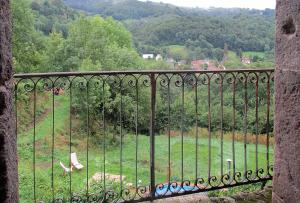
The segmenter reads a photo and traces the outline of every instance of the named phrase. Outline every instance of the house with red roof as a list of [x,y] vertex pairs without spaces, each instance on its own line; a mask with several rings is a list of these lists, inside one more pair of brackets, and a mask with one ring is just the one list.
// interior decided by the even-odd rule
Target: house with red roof
[[196,60],[191,62],[191,66],[193,70],[203,70],[216,71],[221,69],[217,67],[214,61],[206,60]]

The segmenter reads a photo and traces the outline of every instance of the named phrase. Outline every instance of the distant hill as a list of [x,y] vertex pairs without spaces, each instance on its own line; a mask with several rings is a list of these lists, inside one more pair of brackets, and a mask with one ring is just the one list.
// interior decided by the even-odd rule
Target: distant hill
[[158,16],[166,14],[170,14],[183,15],[181,9],[177,7],[167,4],[156,3],[150,2],[143,2],[136,0],[87,0],[83,1],[73,0],[65,0],[66,4],[76,9],[85,11],[89,13],[96,14],[100,14],[104,16],[111,16],[117,20],[134,19],[138,19],[147,17]]
[[241,11],[246,12],[249,14],[260,14],[268,16],[275,16],[275,11],[271,9],[267,9],[263,11],[259,10],[251,9],[243,9],[235,8],[231,9],[215,8],[210,9],[190,8],[185,8],[163,3],[157,3],[149,1],[145,2],[140,1],[136,0],[63,0],[66,4],[76,9],[80,10],[85,11],[92,14],[100,14],[104,16],[111,16],[118,20],[135,19],[139,19],[149,17],[155,17],[165,15],[192,16],[208,16],[206,15],[214,16],[231,15],[235,15],[241,12]]
[[241,13],[237,15],[211,16],[188,16],[166,15],[157,17],[147,18],[139,20],[131,20],[125,21],[127,27],[133,34],[135,42],[139,43],[141,45],[159,46],[176,45],[183,45],[187,47],[204,49],[217,48],[223,49],[225,44],[227,44],[231,50],[239,50],[237,49],[256,51],[268,51],[274,49],[274,35],[275,31],[274,20],[273,18],[259,15],[254,15],[245,13]]
[[136,0],[64,0],[66,4],[75,9],[89,13],[90,15],[97,14],[105,17],[110,16],[123,22],[133,35],[135,44],[140,53],[151,52],[163,52],[167,53],[166,47],[173,45],[185,46],[189,51],[189,55],[195,55],[196,58],[201,54],[205,57],[213,57],[222,55],[222,50],[227,43],[229,49],[237,52],[244,51],[249,51],[272,52],[274,48],[275,18],[275,11],[271,9],[260,10],[254,9],[250,9],[232,8],[228,9],[224,8],[211,8],[209,9],[180,7],[169,4],[161,3],[155,3],[150,1],[144,2]]

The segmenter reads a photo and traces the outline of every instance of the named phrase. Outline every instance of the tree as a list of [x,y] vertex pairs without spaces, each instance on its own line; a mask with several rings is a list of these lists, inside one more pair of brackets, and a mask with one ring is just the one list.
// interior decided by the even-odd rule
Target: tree
[[243,58],[243,54],[242,49],[239,48],[237,51],[237,53],[236,53],[239,58],[242,59]]
[[70,59],[78,61],[77,65],[72,64],[66,69],[73,69],[78,70],[82,65],[83,61],[88,60],[90,65],[93,64],[105,70],[132,68],[139,68],[141,59],[135,50],[134,51],[131,35],[122,24],[110,18],[104,19],[98,16],[92,17],[87,17],[82,15],[69,26],[69,36],[66,40],[65,47],[69,46],[65,52],[66,54],[67,52],[65,61],[70,61]]
[[224,60],[225,58],[225,61],[228,56],[228,52],[229,50],[228,45],[226,42],[224,45]]
[[46,43],[47,43],[47,47],[45,53],[44,59],[43,62],[45,69],[44,71],[58,71],[56,72],[63,71],[67,71],[67,69],[64,69],[65,57],[64,58],[65,44],[65,40],[62,35],[61,33],[57,33],[53,32],[55,33],[51,33]]
[[42,34],[36,31],[34,25],[34,21],[35,17],[30,7],[29,3],[25,0],[13,0],[12,2],[13,34],[13,38],[12,42],[13,48],[14,64],[16,72],[33,72],[39,69],[40,65],[42,61],[42,51],[44,48],[45,43]]
[[10,0],[0,0],[0,71],[0,180],[1,184],[0,189],[1,194],[0,197],[0,202],[8,203],[11,202],[18,202],[18,174],[17,155],[16,134],[14,117],[13,108],[13,77],[12,62],[11,39],[12,32],[11,25],[10,4]]

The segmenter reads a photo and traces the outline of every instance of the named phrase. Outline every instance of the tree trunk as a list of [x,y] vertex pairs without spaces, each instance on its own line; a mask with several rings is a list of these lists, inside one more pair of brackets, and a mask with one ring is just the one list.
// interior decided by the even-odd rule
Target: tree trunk
[[15,124],[13,110],[13,79],[12,64],[11,41],[11,23],[10,4],[9,0],[0,0],[0,202],[11,203],[18,203],[18,180],[17,159],[16,136]]

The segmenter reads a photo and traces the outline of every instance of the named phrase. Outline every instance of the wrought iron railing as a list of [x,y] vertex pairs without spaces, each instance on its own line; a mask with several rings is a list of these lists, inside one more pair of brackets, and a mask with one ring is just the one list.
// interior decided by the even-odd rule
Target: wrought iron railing
[[[208,191],[271,180],[273,168],[273,69],[258,70],[190,71],[142,71],[120,72],[89,72],[22,74],[15,74],[15,105],[18,140],[20,192],[20,200],[26,202],[64,202],[143,201]],[[71,155],[74,151],[83,166],[82,170],[77,170]],[[65,169],[59,164],[63,163]],[[73,169],[69,172],[66,168]]]

